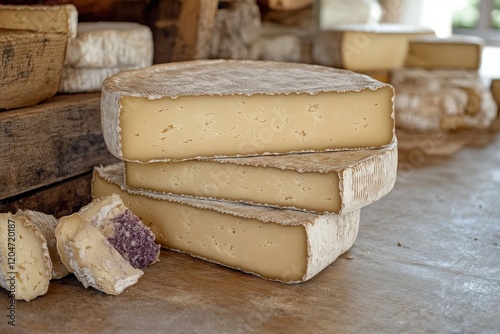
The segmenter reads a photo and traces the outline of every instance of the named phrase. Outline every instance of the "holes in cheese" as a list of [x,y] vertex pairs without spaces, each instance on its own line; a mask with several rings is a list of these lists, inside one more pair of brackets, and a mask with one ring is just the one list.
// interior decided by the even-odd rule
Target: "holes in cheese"
[[14,299],[29,301],[47,292],[50,280],[52,277],[52,265],[46,240],[38,227],[25,217],[21,216],[13,215],[9,213],[0,214],[0,285],[9,291],[11,295]]
[[230,158],[210,158],[202,160],[193,160],[178,162],[154,162],[146,164],[125,162],[125,182],[128,187],[166,193],[246,202],[252,204],[264,204],[320,212],[348,213],[361,208],[379,199],[390,191],[394,185],[397,172],[397,145],[394,141],[390,146],[381,149],[297,154],[269,156]]
[[162,245],[173,250],[187,253],[193,256],[269,279],[289,283],[303,282],[313,277],[351,247],[357,235],[359,220],[359,210],[344,215],[328,214],[319,215],[314,213],[229,202],[198,199],[182,196],[154,194],[150,192],[125,189],[123,183],[123,168],[122,163],[94,169],[92,185],[92,195],[97,198],[115,193],[119,194],[127,207],[151,228]]
[[142,162],[184,160],[200,157],[251,155],[382,147],[391,144],[394,135],[393,100],[394,93],[391,86],[353,72],[313,65],[256,61],[218,60],[204,60],[161,64],[139,70],[123,72],[112,76],[104,81],[101,108],[104,137],[109,150],[116,156],[125,160]]

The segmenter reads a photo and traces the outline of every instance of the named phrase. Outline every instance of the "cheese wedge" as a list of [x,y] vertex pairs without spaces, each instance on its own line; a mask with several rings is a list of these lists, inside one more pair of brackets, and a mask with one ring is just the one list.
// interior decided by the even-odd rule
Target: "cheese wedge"
[[152,229],[162,246],[235,269],[254,274],[267,279],[290,283],[296,283],[306,281],[316,275],[352,246],[356,238],[359,224],[359,210],[343,215],[327,214],[321,215],[313,213],[220,201],[196,199],[187,197],[155,194],[150,192],[132,190],[123,188],[123,167],[121,163],[105,167],[95,168],[92,184],[92,194],[95,198],[109,195],[114,193],[119,194],[126,206]]
[[296,152],[383,147],[390,144],[394,136],[393,103],[393,91],[392,86],[352,72],[313,65],[257,61],[219,60],[202,60],[155,65],[141,70],[124,72],[112,76],[105,80],[102,94],[101,111],[104,138],[111,153],[123,160],[143,162],[185,160],[200,157],[240,156]]
[[349,24],[339,25],[329,30],[320,31],[316,34],[313,49],[313,62],[322,65],[348,69],[359,72],[381,70],[388,70],[403,67],[408,50],[408,43],[409,39],[420,36],[434,35],[433,31],[427,28],[396,24],[385,23],[381,24],[366,25],[364,24]]
[[496,105],[490,91],[483,83],[477,71],[471,70],[428,70],[416,68],[405,68],[392,71],[391,82],[398,92],[395,100],[396,120],[397,127],[421,131],[452,130],[460,128],[466,128],[485,129],[491,126],[497,114]]
[[39,229],[46,240],[49,253],[52,265],[52,279],[59,279],[69,274],[69,272],[66,266],[61,260],[57,250],[55,234],[55,230],[59,222],[54,216],[30,210],[19,210],[15,216],[18,217],[24,217]]
[[153,58],[153,42],[152,33],[149,27],[141,24],[130,22],[83,22],[78,24],[78,32],[77,37],[69,42],[66,56],[65,65],[70,67],[85,68],[109,68],[133,66],[137,68],[148,66],[152,64]]
[[[54,33],[36,32],[4,29],[0,29],[0,50],[2,50],[2,60],[0,82],[0,109],[8,109],[32,106],[55,95],[59,86],[66,49],[67,41],[66,35]],[[0,22],[3,20],[0,14]]]
[[71,38],[75,38],[77,34],[78,14],[76,7],[71,4],[66,5],[55,5],[51,6],[35,5],[0,5],[0,28],[23,30],[27,30],[37,32],[56,33],[65,35]]
[[440,38],[433,36],[429,36],[412,39],[409,42],[409,50],[405,62],[405,66],[410,67],[419,67],[429,69],[457,69],[476,70],[480,68],[484,41],[482,38],[474,36],[460,36],[456,35],[448,38]]
[[12,299],[30,301],[37,297],[45,294],[48,290],[49,283],[52,276],[52,265],[46,240],[36,225],[32,224],[29,220],[24,217],[13,215],[9,213],[2,213],[0,216],[0,285],[8,291]]
[[62,75],[60,84],[58,88],[58,93],[73,93],[96,92],[100,92],[102,89],[104,80],[108,77],[119,72],[141,68],[143,66],[136,66],[103,68],[77,68],[65,66],[62,70]]
[[126,288],[135,284],[143,274],[142,271],[131,266],[110,243],[106,237],[95,227],[90,224],[84,223],[78,214],[73,214],[62,218],[57,230],[56,235],[58,239],[58,250],[63,260],[68,268],[87,289],[90,286],[108,294],[117,295],[124,291]]
[[359,209],[381,198],[393,188],[397,172],[397,145],[395,141],[389,146],[382,149],[298,154],[234,158],[216,158],[178,162],[159,162],[144,164],[125,162],[125,182],[128,187],[159,192],[244,202],[251,204],[263,204],[319,212],[348,213]]

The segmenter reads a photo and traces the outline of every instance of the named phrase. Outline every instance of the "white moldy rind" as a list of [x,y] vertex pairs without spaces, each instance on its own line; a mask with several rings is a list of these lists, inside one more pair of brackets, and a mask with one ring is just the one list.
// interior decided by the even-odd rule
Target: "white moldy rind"
[[421,131],[452,130],[460,128],[467,128],[486,129],[491,125],[497,114],[495,102],[490,91],[483,83],[477,71],[471,70],[428,70],[416,68],[405,68],[392,71],[391,82],[398,92],[395,101],[396,126],[402,128]]
[[76,7],[70,3],[66,5],[56,5],[52,6],[36,5],[0,5],[0,28],[14,29],[56,33],[67,34],[70,39],[75,38],[77,34],[78,14]]
[[142,65],[137,65],[133,66],[115,67],[91,68],[78,68],[66,66],[62,68],[62,74],[58,92],[61,93],[75,93],[94,92],[98,92],[102,90],[102,86],[105,79],[110,76],[121,72],[136,69],[143,67]]
[[17,217],[24,217],[30,221],[39,228],[40,231],[45,237],[52,264],[52,279],[59,279],[69,274],[69,271],[61,260],[57,250],[55,234],[55,230],[59,222],[54,216],[30,210],[19,210],[16,214]]
[[[392,103],[394,92],[392,86],[373,79],[367,76],[349,71],[314,65],[259,61],[229,60],[199,60],[155,65],[136,71],[127,71],[111,76],[104,81],[101,100],[101,118],[104,139],[110,152],[121,160],[144,162],[186,160],[201,157],[248,156],[252,155],[315,151],[308,142],[314,142],[318,147],[316,151],[356,148],[371,148],[387,146],[393,138],[393,124]],[[323,130],[324,122],[308,123],[306,132],[300,137],[300,130],[293,120],[296,115],[312,118],[314,111],[309,112],[294,110],[286,119],[283,127],[275,128],[272,120],[274,108],[281,112],[288,112],[286,107],[278,107],[282,99],[276,99],[277,106],[271,106],[266,118],[259,124],[245,112],[231,112],[228,108],[227,113],[252,124],[244,133],[237,129],[238,138],[230,149],[220,149],[221,135],[233,131],[224,122],[219,130],[207,130],[206,134],[181,126],[185,119],[174,121],[168,119],[173,112],[161,113],[164,107],[156,114],[166,122],[179,123],[184,131],[172,131],[163,136],[181,136],[174,140],[156,138],[157,142],[147,142],[143,147],[154,150],[155,154],[142,153],[140,157],[124,155],[122,144],[124,131],[131,136],[135,134],[133,145],[142,145],[147,136],[141,137],[132,130],[124,130],[125,124],[120,121],[124,104],[136,98],[159,103],[184,103],[186,98],[195,97],[202,99],[224,97],[231,100],[237,98],[268,99],[272,96],[291,96],[285,102],[297,98],[311,100],[311,96],[332,103],[337,97],[337,93],[363,93],[373,91],[373,102],[365,113],[372,116],[371,126],[357,128],[355,123],[350,124],[347,131],[355,131],[364,134],[380,126],[383,145],[368,143],[362,135],[356,136],[363,143],[353,144],[339,143],[345,139],[341,133],[346,127],[335,131],[336,137]],[[326,117],[338,117],[329,105],[324,111]],[[286,136],[294,136],[294,144],[285,143],[290,149],[282,147]],[[257,138],[256,133],[262,133],[262,137],[272,131],[272,140]],[[167,152],[178,147],[185,147],[184,153]],[[135,115],[147,114],[143,107]],[[212,142],[206,143],[201,136],[207,136]],[[342,109],[337,113],[353,113]],[[159,136],[167,132],[166,128],[160,131]],[[196,113],[191,109],[182,113]],[[385,125],[374,125],[375,120]],[[346,116],[341,122],[350,121]],[[192,135],[195,139],[183,138]],[[341,124],[340,117],[335,126]],[[190,123],[197,128],[198,123]],[[243,125],[235,124],[236,129]],[[375,117],[375,113],[384,115]],[[369,138],[376,136],[372,133]]]
[[[121,163],[104,167],[95,168],[92,189],[93,197],[99,197],[118,192],[132,212],[148,223],[156,227],[151,229],[157,234],[158,241],[165,247],[232,268],[244,271],[262,277],[287,283],[295,283],[302,282],[311,278],[331,263],[342,253],[351,247],[357,234],[359,221],[359,210],[345,215],[327,214],[320,215],[314,213],[221,201],[205,200],[173,195],[161,195],[143,191],[136,191],[124,188],[122,168]],[[274,226],[293,227],[304,227],[307,253],[304,271],[299,273],[301,279],[286,279],[278,277],[267,277],[257,270],[243,269],[238,265],[219,260],[215,260],[202,252],[197,252],[192,248],[178,249],[169,247],[170,240],[164,235],[170,232],[166,229],[174,229],[183,222],[173,220],[165,221],[171,218],[165,213],[155,221],[154,214],[148,205],[162,205],[162,203],[169,203],[177,208],[173,211],[183,211],[190,219],[190,231],[194,234],[201,233],[204,224],[194,223],[193,218],[203,219],[203,211],[217,221],[216,217],[225,218],[229,215],[233,220],[250,219],[244,224],[249,224],[248,229],[254,221]],[[148,201],[138,206],[133,205],[133,200]],[[195,242],[187,244],[194,246]]]
[[314,211],[319,213],[328,212],[343,214],[358,210],[386,195],[394,186],[397,174],[397,143],[395,139],[392,144],[381,149],[295,154],[232,158],[211,158],[181,162],[162,162],[147,164],[125,162],[124,178],[126,186],[133,189],[221,200],[243,202],[250,204],[267,205],[300,210]]
[[13,298],[20,300],[31,301],[37,297],[45,294],[48,290],[50,280],[52,277],[52,264],[47,246],[47,241],[37,226],[33,224],[25,217],[13,215],[10,213],[0,214],[0,285],[12,293],[14,292]]
[[69,42],[65,62],[65,66],[78,68],[104,68],[127,67],[134,66],[138,68],[150,66],[153,60],[153,40],[151,31],[149,27],[137,23],[129,22],[83,22],[78,24],[78,32],[77,37]]

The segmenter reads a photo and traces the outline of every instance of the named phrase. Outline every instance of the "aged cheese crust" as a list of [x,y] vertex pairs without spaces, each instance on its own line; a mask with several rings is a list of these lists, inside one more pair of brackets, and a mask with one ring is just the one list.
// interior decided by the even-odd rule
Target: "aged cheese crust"
[[[126,189],[123,185],[122,164],[117,164],[104,167],[95,168],[92,189],[93,197],[99,197],[118,193],[130,209],[150,226],[162,245],[173,250],[187,253],[193,256],[269,279],[289,283],[303,282],[313,277],[351,247],[357,235],[359,220],[359,210],[343,215],[327,214],[321,215],[313,213],[221,201],[205,200],[173,195],[161,195],[148,192]],[[286,271],[280,274],[268,275],[259,267],[266,264],[242,265],[234,260],[233,248],[243,247],[251,247],[253,241],[243,241],[248,245],[240,244],[228,245],[213,233],[211,241],[216,249],[220,249],[215,257],[205,250],[197,251],[200,241],[189,240],[181,247],[175,246],[171,229],[178,229],[183,224],[189,224],[189,233],[193,235],[202,235],[207,224],[223,220],[228,219],[241,222],[243,228],[259,230],[263,228],[275,229],[292,232],[293,228],[297,229],[293,233],[303,233],[302,245],[294,243],[294,248],[305,247],[304,263],[293,265]],[[180,222],[166,214],[168,205],[171,209],[172,214],[180,214]],[[275,257],[275,250],[270,249],[262,255],[267,259]],[[235,228],[229,228],[229,235],[236,235],[241,232]],[[155,216],[155,206],[162,207],[160,216]],[[265,232],[260,232],[255,237],[265,238]],[[135,201],[142,203],[135,205]],[[286,232],[282,235],[286,239]]]
[[379,199],[388,193],[394,187],[397,171],[397,144],[395,140],[391,145],[383,149],[312,153],[233,158],[211,158],[181,162],[163,162],[144,164],[125,162],[125,184],[132,188],[159,192],[244,202],[251,204],[262,204],[320,212],[348,213],[359,209]]
[[119,72],[137,69],[143,66],[137,66],[112,67],[106,68],[107,67],[99,68],[78,68],[66,66],[62,68],[62,74],[60,84],[58,88],[58,93],[73,93],[96,92],[101,92],[104,80],[108,77]]
[[485,87],[476,70],[429,70],[414,68],[393,70],[391,82],[397,90],[398,94],[395,100],[396,126],[402,128],[421,131],[454,130],[460,128],[469,128],[484,129],[490,127],[497,114],[495,102],[489,89]]
[[[123,72],[105,79],[102,93],[101,110],[104,139],[111,153],[123,160],[144,162],[184,160],[200,157],[237,156],[312,151],[335,150],[341,148],[380,147],[389,145],[393,138],[392,102],[393,94],[392,86],[353,72],[312,65],[259,61],[215,60],[202,60],[155,65],[141,70]],[[224,97],[225,106],[211,112],[206,108],[199,110],[201,105],[220,105],[218,97]],[[364,95],[362,111],[352,109],[356,94]],[[259,110],[245,111],[251,103],[268,106],[270,110],[265,113],[263,107]],[[327,131],[321,127],[327,124],[321,117],[331,119],[336,130]],[[336,99],[342,100],[346,107],[330,107]],[[159,126],[163,124],[162,128],[151,130],[136,129],[136,127]],[[143,113],[144,121],[132,121],[126,114],[140,118]],[[348,141],[342,132],[345,128],[354,139]],[[376,129],[380,131],[365,136],[360,135]],[[302,117],[308,117],[307,125],[298,120]],[[300,107],[291,102],[298,99],[302,100]],[[150,110],[140,106],[149,103]],[[318,103],[324,103],[323,109],[317,107]],[[199,103],[194,104],[193,98],[199,99]],[[162,119],[153,121],[153,115]],[[339,126],[343,122],[349,122],[346,126]],[[208,119],[201,125],[203,116]],[[183,103],[188,103],[189,107],[183,108]],[[229,140],[223,136],[234,136]]]
[[15,299],[20,300],[31,301],[37,297],[45,294],[48,290],[49,283],[52,276],[52,264],[47,246],[47,241],[37,226],[25,217],[13,215],[9,213],[0,214],[0,285],[9,291]]
[[0,28],[14,29],[64,34],[71,38],[75,38],[77,34],[78,14],[76,7],[71,4],[66,5],[56,5],[52,6],[34,5],[0,5]]
[[61,260],[57,250],[55,234],[55,230],[59,222],[54,216],[30,210],[19,210],[16,214],[17,217],[24,217],[29,220],[33,224],[37,226],[45,238],[47,243],[48,250],[50,255],[52,266],[52,279],[59,279],[69,274],[69,271]]
[[137,23],[129,22],[83,22],[78,24],[78,32],[77,37],[69,42],[65,62],[65,66],[80,68],[103,68],[128,67],[132,66],[136,68],[146,67],[152,64],[153,58],[153,40],[151,30],[146,26]]
[[2,50],[2,62],[0,86],[0,109],[6,109],[17,108],[34,105],[55,95],[59,86],[67,43],[67,39],[65,35],[55,33],[37,32],[4,29],[0,29],[0,50]]

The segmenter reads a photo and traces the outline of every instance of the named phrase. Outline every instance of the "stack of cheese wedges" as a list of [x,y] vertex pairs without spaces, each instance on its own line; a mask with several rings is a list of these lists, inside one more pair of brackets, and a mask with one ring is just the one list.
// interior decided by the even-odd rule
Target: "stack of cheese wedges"
[[0,5],[0,50],[2,57],[0,71],[0,109],[11,109],[32,106],[54,96],[57,92],[61,79],[66,49],[69,41],[76,36],[77,16],[77,9],[72,5],[50,6],[32,6]]
[[141,70],[124,72],[112,76],[104,81],[101,104],[103,133],[109,150],[124,162],[94,169],[92,193],[95,198],[118,193],[128,208],[151,228],[164,247],[269,279],[289,283],[303,282],[313,277],[351,247],[357,235],[361,208],[385,196],[394,186],[397,168],[397,148],[394,130],[392,86],[353,72],[314,65],[271,62],[224,60],[201,60],[156,65]]
[[409,49],[405,63],[405,67],[393,70],[390,83],[395,87],[397,93],[395,103],[396,125],[401,128],[419,131],[447,131],[461,128],[484,129],[489,128],[497,116],[497,108],[489,88],[485,86],[478,72],[481,62],[483,39],[472,36],[453,36],[448,38],[426,37],[416,38],[409,41]]
[[151,65],[153,60],[153,42],[152,33],[149,27],[134,22],[83,22],[78,24],[77,36],[69,42],[64,65],[62,80],[58,92],[65,93],[92,92],[101,91],[103,82],[106,77],[124,70],[137,69]]

